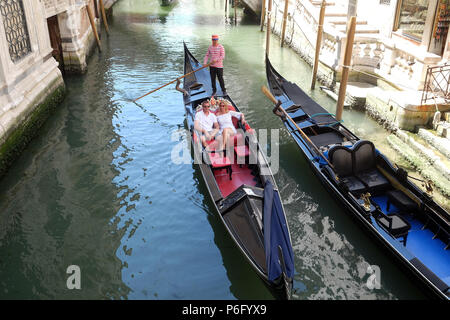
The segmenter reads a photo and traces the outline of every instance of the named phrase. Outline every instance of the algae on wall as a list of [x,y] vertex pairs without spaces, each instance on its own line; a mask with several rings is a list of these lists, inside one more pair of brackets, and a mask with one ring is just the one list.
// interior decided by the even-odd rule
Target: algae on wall
[[23,120],[5,140],[0,146],[0,178],[5,174],[14,161],[21,153],[37,133],[38,129],[41,127],[64,98],[65,92],[65,88],[64,84],[61,84],[39,104],[35,106],[33,111]]

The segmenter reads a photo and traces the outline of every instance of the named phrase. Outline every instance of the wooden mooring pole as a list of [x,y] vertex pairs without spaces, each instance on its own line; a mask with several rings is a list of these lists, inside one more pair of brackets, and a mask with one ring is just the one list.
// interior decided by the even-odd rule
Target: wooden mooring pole
[[228,5],[228,1],[230,0],[225,0],[225,16],[227,16]]
[[237,0],[234,0],[234,20],[236,26],[237,23]]
[[88,4],[86,7],[87,11],[91,26],[93,30],[94,36],[95,36],[99,51],[101,52],[101,45],[99,37],[95,24],[94,16],[92,10]]
[[102,16],[103,24],[104,24],[107,35],[109,36],[109,28],[106,15],[105,9],[104,5],[103,0],[99,0],[100,8]]
[[338,121],[342,120],[342,116],[344,103],[346,94],[346,90],[349,72],[350,65],[352,56],[353,45],[355,32],[356,22],[356,17],[352,16],[349,21],[347,25],[347,36],[345,50],[344,60],[340,85],[337,105],[336,114],[336,118]]
[[282,33],[281,34],[281,47],[283,47],[285,35],[286,26],[287,22],[287,18],[288,10],[289,0],[285,0],[285,5],[283,15]]
[[264,28],[265,15],[265,11],[266,1],[264,0],[262,0],[261,16],[260,25],[260,31],[262,32]]
[[266,55],[269,56],[270,40],[271,25],[270,24],[271,20],[271,16],[272,12],[271,13],[272,7],[272,0],[268,0],[267,22],[266,35]]
[[325,0],[322,0],[320,10],[318,28],[317,35],[315,52],[315,56],[313,68],[312,75],[311,89],[314,89],[317,76],[317,72],[318,68],[320,51],[321,47],[323,31],[323,27],[325,12],[325,6],[326,8]]

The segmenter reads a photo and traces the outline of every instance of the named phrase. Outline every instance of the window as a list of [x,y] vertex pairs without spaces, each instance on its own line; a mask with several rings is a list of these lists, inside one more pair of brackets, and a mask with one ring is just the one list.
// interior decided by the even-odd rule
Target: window
[[425,22],[427,15],[429,0],[402,0],[400,6],[398,24],[398,29],[400,29],[404,35],[408,36],[415,40],[420,41],[422,40],[424,30]]
[[0,0],[0,10],[6,35],[10,55],[13,62],[17,62],[29,53],[31,52],[31,48],[27,26],[23,6],[22,0]]

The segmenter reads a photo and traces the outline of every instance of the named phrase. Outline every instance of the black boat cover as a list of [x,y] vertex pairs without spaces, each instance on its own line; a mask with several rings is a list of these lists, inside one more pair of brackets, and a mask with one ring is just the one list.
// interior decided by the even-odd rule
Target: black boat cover
[[[284,216],[281,202],[278,191],[274,190],[272,183],[267,180],[264,190],[264,214],[263,221],[266,262],[267,272],[269,281],[273,281],[280,277],[282,273],[284,271],[287,277],[292,279],[294,272],[293,250],[286,221]],[[280,261],[279,254],[279,248],[280,246],[283,256],[283,262]],[[283,264],[285,269],[283,270]]]

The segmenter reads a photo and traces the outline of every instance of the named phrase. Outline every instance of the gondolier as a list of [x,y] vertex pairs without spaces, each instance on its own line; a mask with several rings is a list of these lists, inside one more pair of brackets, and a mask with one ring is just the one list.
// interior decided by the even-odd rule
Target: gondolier
[[223,46],[219,42],[219,35],[212,35],[212,45],[209,46],[207,52],[205,56],[203,65],[207,64],[210,57],[212,63],[210,67],[210,73],[213,92],[211,93],[213,97],[216,93],[216,77],[218,78],[221,89],[224,96],[227,94],[223,78],[223,61],[225,57],[225,50]]

